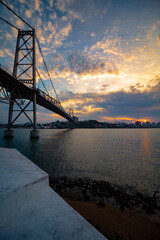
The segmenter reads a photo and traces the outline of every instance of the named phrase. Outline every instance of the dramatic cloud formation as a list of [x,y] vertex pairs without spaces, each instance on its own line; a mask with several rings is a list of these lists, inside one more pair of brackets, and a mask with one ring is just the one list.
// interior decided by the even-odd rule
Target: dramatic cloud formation
[[[143,119],[149,119],[154,121],[154,116],[159,117],[160,105],[160,97],[159,93],[160,89],[160,78],[159,76],[157,85],[151,88],[149,87],[148,91],[142,92],[134,89],[134,90],[130,92],[126,92],[122,90],[117,92],[107,94],[107,95],[89,93],[85,94],[76,94],[69,92],[63,95],[63,105],[66,106],[68,105],[74,107],[76,113],[81,116],[85,115],[85,118],[88,113],[94,113],[94,117],[98,115],[97,119],[101,121],[112,119],[117,120],[123,120],[134,121],[138,119],[142,118],[142,111],[143,113]],[[100,112],[102,114],[96,114]],[[88,106],[88,108],[85,107]]]
[[112,74],[113,73],[118,74],[118,68],[117,70],[113,63],[111,64],[110,64],[105,61],[98,59],[96,60],[90,57],[88,57],[83,54],[74,52],[75,53],[71,53],[73,54],[69,56],[69,64],[71,71],[75,72],[79,75],[82,75],[91,74],[91,75],[108,73]]
[[[132,1],[92,0],[88,1],[74,0],[49,0],[45,1],[39,0],[20,0],[16,1],[12,0],[6,0],[5,2],[31,25],[35,28],[52,80],[66,110],[73,108],[76,115],[83,119],[97,119],[103,121],[134,121],[137,119],[147,119],[151,121],[160,121],[159,89],[160,75],[160,53],[159,49],[160,45],[160,14],[159,16],[160,3],[158,0],[148,1],[138,0]],[[11,27],[5,23],[1,21],[0,36],[0,62],[12,72],[16,42],[17,30]],[[41,76],[50,94],[55,95],[47,76],[42,59],[37,50],[37,66]],[[29,28],[0,4],[1,16],[21,29],[27,29]],[[39,121],[48,121],[52,119],[58,119],[58,116],[38,107],[38,117]],[[37,75],[37,86],[43,90],[43,86]],[[6,113],[6,106],[2,107],[0,102],[1,112]],[[0,122],[4,122],[4,118],[0,117]]]

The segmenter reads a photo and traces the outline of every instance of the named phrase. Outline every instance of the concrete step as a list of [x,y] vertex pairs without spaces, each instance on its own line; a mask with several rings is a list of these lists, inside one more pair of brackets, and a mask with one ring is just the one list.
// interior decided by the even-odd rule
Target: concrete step
[[106,238],[93,227],[81,216],[73,209],[55,192],[49,187],[48,179],[48,175],[19,152],[14,149],[8,149],[0,148],[0,239],[7,240],[21,240],[25,239],[36,240],[87,240],[91,239],[94,240],[105,240]]
[[55,192],[49,187],[48,187],[43,190],[40,196],[31,203],[25,207],[15,215],[11,217],[4,226],[0,228],[0,239],[7,240],[21,240],[25,239],[34,240],[88,240],[105,240],[106,238],[93,227],[81,216],[72,208]]
[[45,187],[48,186],[48,175],[42,170],[24,156],[20,152],[15,149],[0,148],[0,227],[12,216],[40,195]]

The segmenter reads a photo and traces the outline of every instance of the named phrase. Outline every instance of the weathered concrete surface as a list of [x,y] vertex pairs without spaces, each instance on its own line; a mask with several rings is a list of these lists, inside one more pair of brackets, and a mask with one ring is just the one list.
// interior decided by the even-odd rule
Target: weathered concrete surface
[[7,240],[9,239],[14,240],[28,239],[33,240],[87,240],[91,239],[94,240],[102,240],[107,239],[101,234],[73,209],[56,193],[48,186],[48,175],[40,169],[16,150],[12,149],[6,149],[0,148],[0,211],[3,215],[0,214],[1,227],[0,228],[0,239]]
[[42,170],[24,156],[18,151],[15,149],[0,148],[0,209],[1,207],[0,214],[0,226],[11,216],[16,212],[20,210],[20,209],[31,201],[41,193],[44,187],[48,186],[48,175]]

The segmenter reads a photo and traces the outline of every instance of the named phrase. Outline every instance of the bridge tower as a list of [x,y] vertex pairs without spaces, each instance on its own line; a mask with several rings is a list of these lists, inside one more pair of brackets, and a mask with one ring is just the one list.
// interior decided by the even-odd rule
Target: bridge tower
[[[16,47],[14,63],[13,71],[13,75],[16,79],[32,88],[33,90],[36,89],[36,59],[35,38],[35,30],[33,29],[31,30],[18,30],[17,42]],[[29,102],[23,107],[21,106],[25,104],[25,99],[22,99],[21,95],[19,92],[19,96],[15,95],[13,90],[10,96],[9,107],[8,124],[8,128],[4,133],[4,137],[7,138],[12,138],[14,135],[14,131],[12,130],[12,126],[14,122],[15,122],[23,112],[28,119],[33,125],[33,129],[30,133],[30,137],[33,138],[38,138],[39,136],[39,132],[37,129],[36,108],[36,92],[33,91],[33,95],[31,97]],[[30,119],[29,115],[27,115],[27,111],[32,111],[33,113],[33,120]],[[27,110],[27,107],[31,104],[29,103],[33,102],[33,108],[32,110]],[[18,115],[13,119],[13,112],[17,112],[15,111],[19,111]],[[16,103],[19,108],[19,110],[14,110],[14,106]]]
[[69,113],[70,117],[74,118],[72,117],[74,116],[73,109],[69,109]]

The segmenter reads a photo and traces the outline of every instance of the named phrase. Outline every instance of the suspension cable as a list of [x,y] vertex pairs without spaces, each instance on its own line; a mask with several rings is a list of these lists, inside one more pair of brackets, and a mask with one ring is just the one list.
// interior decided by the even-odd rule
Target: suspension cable
[[19,30],[17,27],[7,21],[1,17],[0,18],[0,19],[8,24],[17,30]]
[[[46,87],[45,86],[45,85],[40,75],[40,73],[39,73],[37,68],[36,67],[36,71],[43,86],[45,90],[48,94],[49,96],[49,93]],[[32,62],[31,61],[28,57],[27,55],[26,57],[28,60],[28,61]],[[25,55],[21,50],[22,55],[25,56]],[[30,52],[29,55],[31,58]]]
[[45,60],[41,49],[40,44],[38,40],[37,35],[36,38],[39,49],[40,52],[45,66],[48,76],[52,86],[58,100],[60,102],[59,98],[57,94],[54,86],[49,73]]
[[20,19],[28,26],[32,29],[34,28],[30,25],[16,13],[2,1],[0,0],[1,3],[10,11]]
[[[50,81],[53,89],[57,98],[58,101],[60,102],[59,98],[57,94],[54,86],[49,73],[44,57],[41,49],[40,44],[38,40],[37,35],[36,38],[39,50],[41,54],[46,70]],[[15,15],[28,26],[32,29],[35,29],[30,25],[22,18],[9,7],[2,1],[0,0],[0,4],[1,3],[10,11]],[[8,22],[2,18],[0,19],[4,21],[7,23],[18,30],[19,30],[18,28]],[[43,85],[47,92],[48,94],[48,92],[43,82]],[[40,80],[42,81],[41,77]],[[37,72],[37,69],[36,70]],[[39,73],[38,74],[39,76]]]
[[43,81],[37,68],[36,67],[36,71],[42,84],[48,95],[49,95],[49,93],[45,86],[44,82]]

